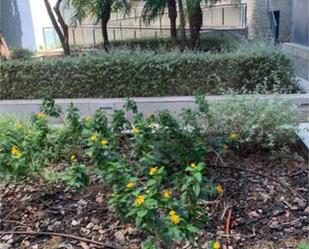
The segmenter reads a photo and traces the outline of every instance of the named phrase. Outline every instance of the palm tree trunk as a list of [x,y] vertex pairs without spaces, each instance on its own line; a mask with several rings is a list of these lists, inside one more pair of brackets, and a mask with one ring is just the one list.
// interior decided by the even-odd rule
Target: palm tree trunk
[[102,20],[101,30],[102,30],[103,41],[103,45],[105,50],[108,51],[108,49],[110,45],[108,37],[107,26],[107,22]]
[[177,40],[177,32],[176,23],[177,13],[176,0],[168,0],[168,13],[170,20],[170,26],[171,36],[173,47],[176,44]]
[[181,44],[182,50],[185,46],[187,41],[186,37],[185,28],[185,16],[183,4],[182,0],[178,0],[178,6],[180,17],[180,32],[181,40]]
[[104,49],[108,52],[109,46],[110,46],[107,29],[107,24],[110,18],[111,10],[111,1],[106,1],[104,7],[104,14],[102,14],[101,19],[101,27],[103,39],[103,43]]
[[192,12],[189,17],[190,35],[190,46],[192,49],[196,49],[199,48],[200,42],[200,32],[202,25],[203,16],[199,1],[197,1],[194,6]]

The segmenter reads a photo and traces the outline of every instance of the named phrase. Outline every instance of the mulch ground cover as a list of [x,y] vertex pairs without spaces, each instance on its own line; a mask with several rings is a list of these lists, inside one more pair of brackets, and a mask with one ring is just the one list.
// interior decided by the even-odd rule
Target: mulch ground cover
[[[209,222],[206,228],[197,235],[193,246],[185,241],[173,244],[173,249],[198,248],[208,248],[208,241],[212,239],[219,239],[223,248],[233,249],[237,248],[256,249],[276,249],[295,248],[298,242],[309,237],[308,176],[308,163],[300,160],[292,160],[284,165],[265,154],[254,154],[249,156],[235,156],[227,155],[219,158],[215,154],[209,161],[207,169],[212,179],[224,186],[224,193],[217,198],[204,203],[206,209],[209,214]],[[113,211],[108,209],[108,197],[111,193],[109,188],[93,175],[91,185],[80,193],[70,190],[66,191],[61,183],[49,186],[37,180],[26,183],[1,183],[0,188],[0,249],[14,249],[25,248],[38,249],[42,248],[47,249],[65,248],[70,249],[80,248],[84,249],[93,248],[140,248],[141,243],[147,236],[143,233],[136,230],[134,226],[122,223]]]

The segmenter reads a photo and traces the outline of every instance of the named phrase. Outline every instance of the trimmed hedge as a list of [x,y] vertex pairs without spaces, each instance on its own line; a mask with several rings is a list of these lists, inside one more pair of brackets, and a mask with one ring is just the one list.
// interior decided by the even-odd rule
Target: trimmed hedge
[[298,91],[292,66],[289,58],[275,50],[265,49],[247,49],[243,51],[237,51],[232,53],[214,54],[207,53],[179,52],[161,54],[147,51],[114,51],[108,54],[102,54],[95,56],[89,55],[78,57],[50,59],[43,61],[36,60],[22,61],[10,61],[0,64],[0,99],[28,99],[41,98],[47,94],[55,98],[73,98],[94,97],[101,98],[120,97],[194,95],[198,92],[213,94],[219,94],[230,88],[241,92],[254,91],[262,92],[267,91],[272,92],[277,91],[286,93]]
[[[218,32],[208,32],[205,34],[201,33],[200,46],[200,51],[231,51],[235,50],[241,41],[241,36],[234,34],[226,34]],[[157,50],[173,50],[172,41],[170,37],[163,37],[165,38],[159,37],[161,38],[141,38],[124,40],[114,41],[110,41],[112,48],[124,47],[132,50],[139,49],[147,49],[156,51]],[[176,47],[180,48],[181,40],[177,40]]]

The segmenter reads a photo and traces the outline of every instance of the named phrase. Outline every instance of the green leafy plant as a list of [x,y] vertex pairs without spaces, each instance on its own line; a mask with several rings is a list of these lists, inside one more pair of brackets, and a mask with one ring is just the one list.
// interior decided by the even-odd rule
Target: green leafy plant
[[77,57],[52,59],[41,61],[9,61],[0,64],[0,99],[25,99],[42,98],[48,92],[52,98],[76,98],[97,97],[101,98],[120,97],[194,95],[199,92],[213,94],[221,94],[231,89],[241,92],[251,92],[256,91],[264,93],[273,92],[287,93],[299,91],[292,65],[290,58],[273,48],[252,45],[232,52],[219,54],[211,53],[195,53],[187,51],[183,52],[156,53],[149,51],[134,51],[122,50],[112,51],[107,54],[89,55]]
[[10,51],[10,59],[15,60],[19,59],[26,60],[30,59],[34,54],[33,52],[27,49],[21,48],[12,48]]
[[309,249],[309,244],[306,242],[301,242],[297,245],[297,249]]
[[258,147],[270,150],[277,150],[286,146],[289,146],[295,142],[297,126],[297,112],[294,106],[288,100],[284,100],[277,97],[270,99],[265,99],[264,97],[256,95],[244,96],[239,96],[235,95],[228,100],[217,102],[210,107],[210,116],[211,114],[209,129],[218,133],[225,134],[234,134],[233,140],[246,147]]

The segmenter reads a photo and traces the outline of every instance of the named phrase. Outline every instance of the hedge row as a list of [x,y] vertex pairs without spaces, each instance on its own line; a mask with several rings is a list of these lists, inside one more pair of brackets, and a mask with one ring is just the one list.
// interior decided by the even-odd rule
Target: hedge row
[[[201,34],[200,44],[199,49],[203,51],[230,51],[235,50],[237,46],[241,41],[241,36],[234,34],[226,34],[218,32],[208,32],[205,34]],[[165,38],[159,37],[161,38],[140,38],[124,40],[115,41],[111,41],[111,45],[113,48],[124,47],[130,49],[147,49],[156,51],[157,50],[169,50],[173,49],[172,41],[170,37],[163,37]],[[177,41],[176,47],[180,48],[182,42],[179,38]]]
[[292,66],[289,58],[275,50],[263,49],[251,49],[243,51],[237,51],[232,53],[214,54],[207,53],[179,52],[161,54],[147,51],[116,51],[106,54],[66,58],[51,59],[43,61],[36,60],[22,61],[10,61],[0,64],[0,99],[27,99],[41,98],[47,93],[55,98],[72,98],[93,97],[102,98],[119,97],[152,96],[192,95],[198,92],[213,94],[219,94],[229,88],[242,91],[277,91],[286,93],[298,91]]

